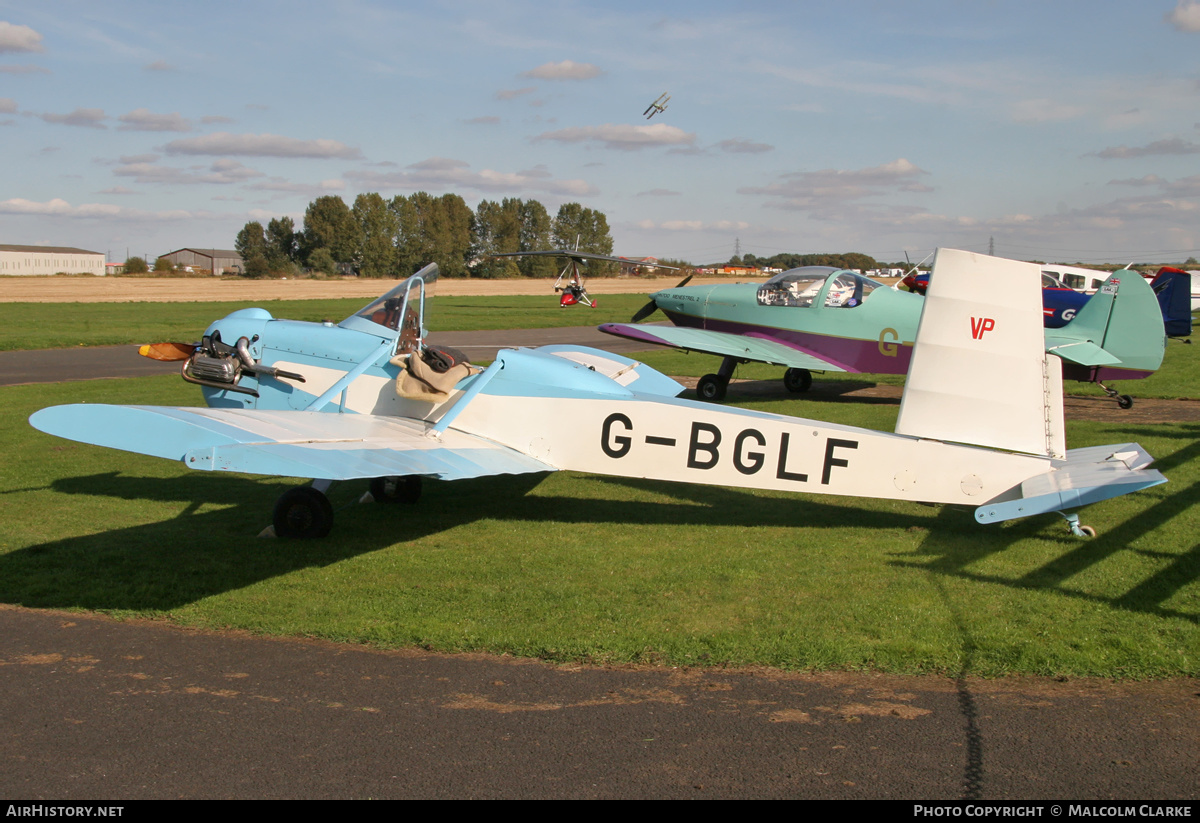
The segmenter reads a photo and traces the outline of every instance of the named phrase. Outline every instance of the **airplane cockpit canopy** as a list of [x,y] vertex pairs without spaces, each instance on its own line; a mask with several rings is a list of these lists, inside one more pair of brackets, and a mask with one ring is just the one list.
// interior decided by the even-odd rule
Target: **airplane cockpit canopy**
[[399,331],[405,345],[423,336],[422,324],[426,288],[438,279],[438,267],[432,263],[402,282],[392,289],[340,323],[342,327],[383,335],[385,329],[394,332]]
[[876,288],[885,287],[883,284],[849,270],[823,266],[811,266],[788,270],[770,278],[758,289],[757,300],[760,305],[771,306],[809,307],[819,300],[827,307],[841,307],[852,308],[859,305]]

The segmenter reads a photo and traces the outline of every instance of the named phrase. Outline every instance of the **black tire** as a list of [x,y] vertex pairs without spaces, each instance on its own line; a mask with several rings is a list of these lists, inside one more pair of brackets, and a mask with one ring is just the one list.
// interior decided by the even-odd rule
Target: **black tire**
[[703,400],[713,402],[719,402],[725,399],[727,387],[727,381],[715,374],[706,374],[698,382],[696,390],[698,397]]
[[420,499],[422,492],[422,478],[416,474],[407,476],[392,476],[375,478],[370,481],[370,493],[377,503],[396,503],[415,504]]
[[277,537],[292,539],[314,539],[327,537],[332,527],[333,521],[333,509],[327,497],[321,492],[310,486],[292,488],[283,494],[278,500],[274,510],[273,523]]
[[812,382],[812,375],[809,370],[800,368],[790,368],[785,371],[783,382],[788,391],[796,393],[801,393],[806,392],[811,388]]
[[1120,395],[1117,399],[1117,403],[1118,407],[1125,410],[1130,409],[1133,405],[1133,398],[1129,395]]

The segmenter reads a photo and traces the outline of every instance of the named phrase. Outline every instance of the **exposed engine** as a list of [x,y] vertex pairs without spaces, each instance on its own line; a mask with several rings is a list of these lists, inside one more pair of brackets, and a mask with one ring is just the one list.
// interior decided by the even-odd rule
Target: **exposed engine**
[[281,378],[304,382],[304,377],[298,374],[263,365],[254,359],[249,350],[252,341],[243,336],[232,346],[223,342],[218,331],[214,330],[212,334],[204,337],[200,345],[183,364],[181,374],[186,381],[196,384],[259,397],[257,389],[238,385],[243,374]]

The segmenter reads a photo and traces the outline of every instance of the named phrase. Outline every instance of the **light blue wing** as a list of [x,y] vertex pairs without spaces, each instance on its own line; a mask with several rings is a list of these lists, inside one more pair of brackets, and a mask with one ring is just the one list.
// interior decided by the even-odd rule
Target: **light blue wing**
[[600,331],[629,339],[687,350],[814,371],[843,372],[844,368],[838,364],[797,350],[777,341],[758,337],[685,327],[618,324],[604,324],[598,327]]
[[556,470],[553,466],[487,439],[452,430],[430,437],[430,426],[422,421],[380,416],[292,411],[270,411],[86,404],[46,408],[32,415],[29,423],[43,432],[68,439],[152,456],[181,460],[188,468],[280,476],[342,480],[397,475],[420,475],[448,480]]

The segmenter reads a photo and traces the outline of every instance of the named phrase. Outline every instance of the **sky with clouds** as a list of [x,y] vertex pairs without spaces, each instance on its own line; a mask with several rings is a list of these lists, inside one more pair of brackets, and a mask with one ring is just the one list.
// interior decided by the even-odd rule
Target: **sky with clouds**
[[[948,245],[1012,257],[1070,262],[1172,261],[1200,255],[1200,0],[1065,0],[769,2],[553,2],[294,2],[0,2],[0,137],[6,150],[0,197],[0,243],[73,245],[110,254],[161,254],[184,246],[229,248],[245,221],[290,215],[300,224],[308,202],[320,195],[458,193],[474,208],[481,199],[536,198],[553,212],[572,200],[607,213],[617,253],[714,261],[742,253],[861,251],[891,262]],[[646,121],[642,111],[664,91],[672,95],[666,111]]]

